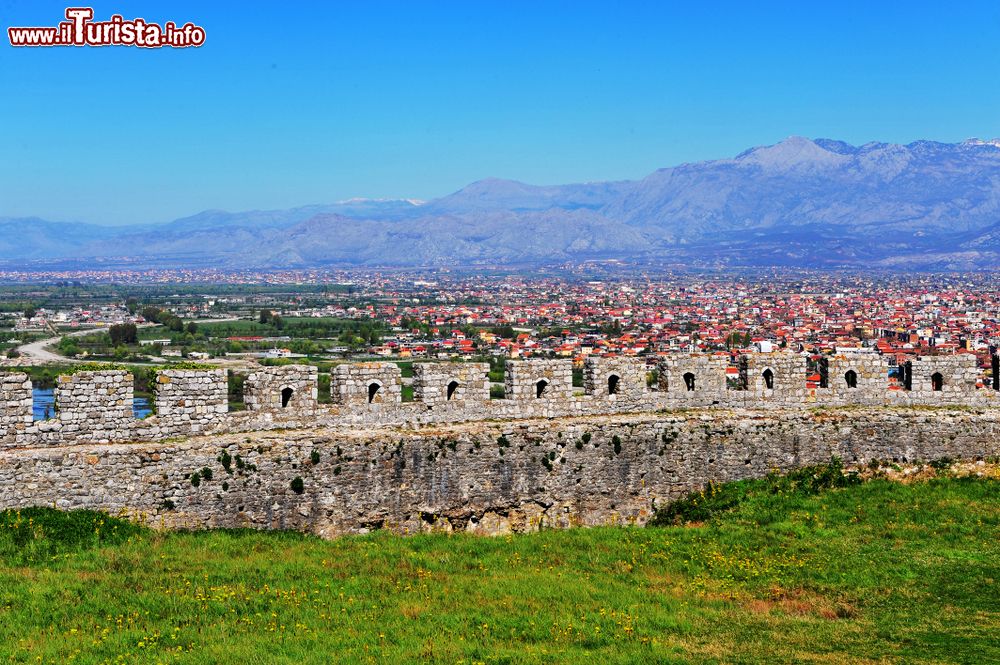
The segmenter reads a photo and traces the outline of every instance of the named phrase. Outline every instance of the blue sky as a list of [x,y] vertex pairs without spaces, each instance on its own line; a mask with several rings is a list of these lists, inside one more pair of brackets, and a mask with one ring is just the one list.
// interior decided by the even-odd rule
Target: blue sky
[[0,216],[27,216],[114,224],[164,221],[212,207],[233,210],[289,207],[359,196],[433,198],[485,177],[504,177],[540,184],[642,177],[658,167],[734,155],[748,147],[776,142],[790,135],[837,138],[854,143],[1000,136],[1000,3],[886,2],[415,2],[94,2],[97,20],[116,13],[160,23],[193,21],[207,29],[207,43],[199,49],[74,48],[12,49],[5,35],[8,25],[56,25],[67,4],[36,0],[0,0]]

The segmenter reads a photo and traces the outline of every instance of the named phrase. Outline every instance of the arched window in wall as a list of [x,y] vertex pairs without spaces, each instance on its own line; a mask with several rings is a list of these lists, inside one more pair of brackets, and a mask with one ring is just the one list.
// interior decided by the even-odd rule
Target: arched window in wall
[[931,386],[933,391],[943,391],[944,379],[942,373],[936,372],[931,375]]
[[683,376],[684,383],[687,391],[695,391],[695,375],[690,372],[686,372]]
[[774,376],[773,372],[769,367],[762,372],[762,377],[764,381],[765,388],[769,390],[773,390],[774,386]]
[[849,370],[845,373],[844,378],[847,388],[853,389],[857,387],[857,373],[853,370]]

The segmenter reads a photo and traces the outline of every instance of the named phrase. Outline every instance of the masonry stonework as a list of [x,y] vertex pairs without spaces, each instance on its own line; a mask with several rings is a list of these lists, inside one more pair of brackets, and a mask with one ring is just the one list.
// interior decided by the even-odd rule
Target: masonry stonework
[[13,439],[20,433],[24,432],[32,423],[32,386],[31,381],[27,374],[19,372],[2,372],[0,376],[0,432],[4,438]]
[[[826,387],[806,388],[804,355],[778,353],[744,357],[732,366],[727,355],[679,355],[660,359],[657,389],[646,386],[645,365],[641,359],[589,358],[584,369],[584,389],[575,394],[573,386],[570,360],[507,361],[506,399],[489,399],[485,363],[414,363],[414,401],[401,402],[402,374],[396,364],[381,362],[336,365],[331,374],[331,404],[319,404],[316,369],[295,365],[255,370],[245,383],[247,411],[229,412],[226,370],[217,369],[167,369],[159,372],[155,384],[154,413],[140,421],[131,415],[131,375],[121,371],[82,372],[60,379],[57,397],[59,411],[52,420],[32,421],[30,382],[24,373],[0,373],[0,448],[69,445],[98,441],[142,441],[207,433],[248,432],[278,428],[354,426],[429,425],[496,419],[509,420],[620,414],[683,408],[799,408],[896,405],[988,407],[999,404],[1000,392],[989,385],[977,388],[977,370],[973,355],[915,357],[909,364],[910,386],[890,384],[887,363],[883,357],[861,354],[828,357]],[[764,373],[770,370],[770,389]]]
[[316,366],[294,364],[285,366],[260,368],[249,374],[244,384],[244,402],[247,409],[252,411],[286,409],[302,411],[314,411],[318,405],[318,375]]
[[976,393],[977,372],[975,356],[968,354],[959,354],[950,356],[936,356],[922,357],[910,362],[910,384],[908,396],[913,402],[959,404],[964,403]]
[[726,356],[712,355],[680,354],[663,358],[659,364],[659,391],[666,394],[668,403],[685,407],[711,406],[720,404],[729,397],[727,386],[727,370],[730,361]]
[[[840,456],[847,462],[979,457],[1000,454],[1000,390],[978,386],[973,355],[914,357],[907,370],[909,386],[891,384],[884,358],[861,354],[828,357],[824,387],[806,389],[804,355],[776,353],[738,359],[747,382],[726,386],[731,367],[728,356],[680,356],[661,359],[658,390],[647,387],[644,363],[637,359],[593,358],[585,365],[583,394],[574,394],[570,361],[508,361],[505,399],[488,399],[487,365],[470,363],[415,367],[414,402],[401,402],[401,372],[395,363],[342,364],[332,369],[330,405],[316,403],[316,369],[305,367],[263,368],[248,376],[247,411],[228,412],[226,371],[218,369],[166,369],[156,377],[155,413],[141,420],[131,416],[132,376],[122,371],[81,372],[58,380],[56,418],[32,421],[30,379],[23,373],[0,373],[0,509],[34,505],[131,511],[152,523],[167,526],[237,526],[299,528],[325,535],[385,528],[406,532],[441,528],[493,533],[549,526],[646,520],[657,504],[706,482],[732,480]],[[215,478],[228,477],[228,491],[212,481],[192,487],[190,473],[216,464],[223,450],[247,462],[242,468],[216,469]],[[306,490],[300,496],[289,488],[296,476],[304,479]],[[460,385],[447,400],[450,383]],[[282,407],[284,389],[293,390]]]
[[380,362],[342,364],[335,366],[331,373],[331,397],[336,403],[348,405],[353,404],[397,404],[401,402],[401,388],[402,384],[401,371],[396,363]]
[[[708,414],[695,411],[448,425],[427,432],[394,428],[326,428],[195,437],[180,441],[17,449],[0,453],[0,509],[35,505],[125,511],[154,526],[173,528],[235,527],[300,529],[327,537],[383,529],[404,533],[439,530],[491,534],[540,529],[645,522],[659,505],[708,483],[762,476],[772,470],[824,462],[835,455],[854,465],[874,459],[903,461],[994,456],[1000,454],[1000,414],[995,410],[976,412],[943,408],[933,412],[886,407],[836,412],[721,410]],[[213,469],[212,479],[193,486],[189,475],[206,467]],[[223,451],[241,463],[222,466]],[[304,481],[301,495],[291,488],[295,477]]]
[[751,354],[740,356],[739,369],[745,399],[748,406],[754,403],[765,404],[779,404],[785,406],[800,404],[806,399],[806,357],[801,354],[786,352],[775,352],[767,354]]
[[508,360],[505,365],[505,397],[509,400],[532,400],[536,399],[553,400],[564,400],[573,397],[572,372],[572,362],[568,360],[553,360],[532,359],[528,360]]
[[648,393],[646,363],[642,358],[604,357],[590,356],[584,362],[584,384],[585,394],[608,400],[625,402],[639,400]]
[[825,359],[825,385],[814,390],[806,401],[838,404],[878,404],[885,400],[889,364],[884,356],[873,354],[838,354]]
[[449,402],[458,403],[483,403],[489,399],[489,363],[458,363],[414,362],[413,366],[414,376],[414,400],[432,406]]
[[123,371],[86,371],[59,377],[55,391],[56,409],[63,433],[80,438],[91,438],[96,441],[120,440],[133,413],[134,379],[133,374]]
[[221,369],[194,370],[168,369],[158,373],[154,403],[156,416],[155,424],[162,427],[165,435],[170,436],[176,433],[199,433],[222,422],[228,411],[228,384],[226,371]]

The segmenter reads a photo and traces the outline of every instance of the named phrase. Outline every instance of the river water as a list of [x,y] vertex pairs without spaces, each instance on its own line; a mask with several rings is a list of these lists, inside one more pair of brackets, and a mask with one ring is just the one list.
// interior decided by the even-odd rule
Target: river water
[[[32,390],[33,400],[33,420],[43,420],[56,417],[54,402],[54,389],[44,389],[36,388]],[[137,418],[143,418],[151,413],[151,410],[148,399],[144,397],[135,397],[133,400],[133,415]]]

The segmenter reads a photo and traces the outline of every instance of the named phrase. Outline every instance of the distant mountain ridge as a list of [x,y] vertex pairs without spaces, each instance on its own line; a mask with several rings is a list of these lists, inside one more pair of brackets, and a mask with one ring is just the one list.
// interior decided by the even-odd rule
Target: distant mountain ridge
[[124,262],[131,266],[251,268],[268,269],[332,265],[410,266],[523,264],[598,259],[637,260],[696,266],[880,267],[898,269],[995,269],[1000,257],[1000,140],[973,140],[952,144],[921,140],[907,145],[876,143],[854,146],[838,140],[792,137],[775,145],[753,148],[731,158],[658,169],[641,180],[541,186],[494,178],[474,182],[450,195],[427,202],[357,199],[285,210],[241,212],[207,211],[166,224],[119,227],[0,218],[0,257],[9,265],[44,260],[83,266]]

